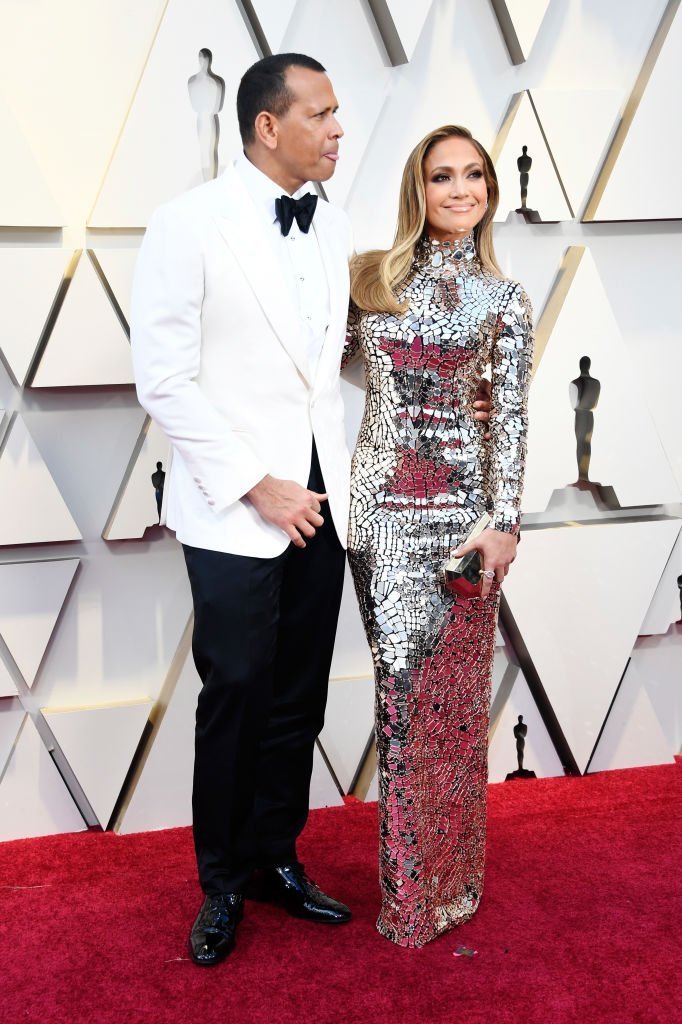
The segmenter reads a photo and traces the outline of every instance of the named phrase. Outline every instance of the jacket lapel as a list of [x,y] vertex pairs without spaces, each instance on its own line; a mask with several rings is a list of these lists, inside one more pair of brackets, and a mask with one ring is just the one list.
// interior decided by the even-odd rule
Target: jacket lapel
[[215,215],[217,227],[243,271],[254,294],[275,333],[308,384],[313,384],[306,345],[296,328],[299,316],[293,297],[281,270],[268,228],[234,169],[230,165],[220,178],[222,186],[220,206]]

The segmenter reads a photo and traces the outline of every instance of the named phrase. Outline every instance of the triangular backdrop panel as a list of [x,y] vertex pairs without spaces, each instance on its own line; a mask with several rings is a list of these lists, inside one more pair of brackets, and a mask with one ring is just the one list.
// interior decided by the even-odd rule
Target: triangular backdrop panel
[[[398,45],[393,44],[392,50],[403,51],[392,55],[394,64],[411,62],[426,21],[430,14],[433,6],[433,0],[424,0],[420,3],[415,3],[411,0],[370,0],[370,5],[382,33],[388,31],[394,39],[397,38]],[[387,19],[388,27],[382,29]]]
[[9,670],[2,660],[0,660],[0,698],[12,697],[18,693],[17,688]]
[[56,322],[31,383],[32,387],[56,387],[129,384],[133,383],[132,361],[129,343],[123,326],[87,253],[81,253]]
[[0,137],[3,142],[3,157],[0,161],[0,224],[9,227],[58,227],[63,225],[63,217],[35,156],[20,126],[1,95],[0,98]]
[[629,768],[673,762],[677,749],[674,725],[674,709],[669,695],[663,692],[658,680],[641,671],[638,660],[634,657],[630,662],[589,767],[590,772]]
[[79,564],[78,558],[57,560],[7,563],[0,565],[0,633],[28,686],[32,686]]
[[676,521],[662,520],[525,531],[518,562],[505,582],[505,593],[513,616],[579,768],[584,771],[656,587],[680,529]]
[[563,776],[564,770],[523,675],[520,669],[516,674],[512,690],[498,716],[490,737],[488,759],[488,775],[490,783],[504,781],[507,774],[518,769],[516,741],[513,731],[520,714],[528,728],[525,741],[523,768],[533,770],[538,777]]
[[61,284],[68,256],[60,248],[26,248],[10,247],[0,249],[0,307],[2,311],[0,322],[0,348],[15,380],[19,385],[23,385],[35,353],[49,313]]
[[378,779],[378,772],[375,771],[366,794],[364,798],[364,802],[375,802],[379,800]]
[[[480,60],[477,52],[473,52],[469,39],[470,17],[465,4],[439,4],[435,11],[436,16],[428,18],[411,63],[391,71],[390,88],[362,159],[347,202],[347,209],[354,228],[355,244],[358,251],[391,245],[395,230],[397,203],[403,166],[415,142],[436,126],[451,123],[453,119],[453,97],[457,97],[456,110],[466,111],[467,125],[475,136],[488,146],[495,134],[496,124],[480,86]],[[493,18],[481,20],[478,45],[494,60],[505,60],[504,44]],[[342,155],[353,128],[346,114],[347,92],[356,103],[361,97],[351,80],[344,88],[340,113],[341,122],[347,130],[347,137],[341,140]],[[376,185],[376,166],[381,167],[381,188]],[[445,31],[442,23],[447,18]]]
[[[677,581],[682,578],[682,533],[680,533],[670,558],[666,566],[646,616],[640,630],[640,635],[645,636],[666,634],[672,625],[682,620],[682,610],[681,605],[682,591]],[[679,669],[682,677],[682,661]]]
[[[575,482],[578,476],[574,414],[569,386],[580,374],[579,362],[582,356],[591,357],[591,376],[601,382],[601,390],[594,417],[589,479],[614,488],[621,506],[643,506],[679,501],[679,489],[647,406],[647,398],[622,336],[592,257],[584,250],[534,377],[529,400],[530,421],[528,459],[523,498],[523,511],[538,512],[546,509],[553,491]],[[633,458],[632,452],[645,452],[647,457]]]
[[151,481],[151,476],[156,470],[156,462],[161,461],[164,472],[168,469],[170,442],[153,420],[147,419],[143,427],[143,440],[138,454],[129,470],[120,490],[110,517],[103,532],[104,539],[109,540],[135,539],[141,537],[147,528],[158,523],[158,517],[155,491]]
[[58,744],[80,784],[102,827],[106,827],[153,705],[153,701],[139,701],[134,703],[71,709],[57,709],[43,708],[42,713],[47,721]]
[[360,615],[351,572],[347,563],[346,568],[343,592],[330,675],[331,680],[357,678],[362,679],[373,678],[373,664],[371,654]]
[[0,545],[14,545],[77,540],[81,539],[81,535],[70,513],[21,416],[17,415],[10,429],[10,433],[0,455],[0,492],[4,497],[0,505]]
[[[339,119],[346,134],[340,141],[340,156],[333,177],[323,184],[325,191],[333,203],[344,205],[361,163],[368,143],[375,130],[376,123],[386,95],[392,72],[384,63],[385,58],[368,21],[368,16],[362,0],[349,0],[333,7],[333,16],[328,32],[320,34],[320,9],[318,0],[300,0],[282,43],[283,50],[313,54],[328,69],[340,108]],[[341,42],[348,39],[354,40],[351,48]]]
[[220,127],[219,155],[222,166],[242,150],[233,102],[240,79],[247,67],[259,58],[236,3],[223,0],[204,0],[200,5],[188,0],[170,0],[90,219],[91,227],[145,227],[153,208],[203,181],[196,114],[190,99],[187,80],[199,71],[198,54],[203,47],[212,51],[212,72],[225,81],[224,103],[219,115]]
[[30,718],[26,715],[18,739],[0,782],[0,841],[79,831],[85,829],[85,824],[50,755]]
[[121,310],[128,324],[130,320],[130,304],[134,272],[139,249],[98,249],[92,253],[97,260]]
[[542,221],[551,222],[573,219],[573,214],[568,205],[528,93],[524,92],[514,97],[491,152],[499,183],[500,198],[495,221],[506,221],[510,213],[521,206],[520,174],[516,161],[522,156],[522,146],[527,146],[527,154],[532,160],[528,183],[527,205],[529,209],[534,209]]
[[348,793],[374,727],[373,709],[374,705],[374,677],[366,678],[334,679],[330,681],[324,729],[320,735],[320,742],[336,776],[344,791]]
[[309,805],[311,809],[343,805],[343,799],[316,744],[314,751],[313,766],[310,788],[310,801]]
[[19,700],[8,697],[0,701],[0,779],[18,736],[20,728],[25,716],[25,712]]
[[561,176],[562,183],[574,212],[579,216],[584,208],[618,122],[623,97],[620,92],[603,90],[554,90],[532,89],[533,102]]
[[[679,115],[682,104],[682,76],[679,69],[682,56],[682,8],[679,8],[671,25],[628,129],[599,201],[590,204],[585,219],[604,221],[682,219],[682,197],[678,180],[678,170],[682,163],[682,124]],[[651,154],[647,171],[646,187],[642,187],[642,168],[643,154]],[[607,165],[603,175],[609,174]]]
[[252,6],[271,50],[275,54],[283,51],[282,43],[298,0],[252,0]]
[[155,735],[128,803],[117,826],[118,831],[126,833],[190,825],[192,819],[191,800],[194,747],[194,722],[198,695],[201,684],[189,649],[166,710]]
[[540,28],[542,22],[549,6],[549,0],[492,0],[492,4],[499,22],[513,62],[519,64],[527,60]]

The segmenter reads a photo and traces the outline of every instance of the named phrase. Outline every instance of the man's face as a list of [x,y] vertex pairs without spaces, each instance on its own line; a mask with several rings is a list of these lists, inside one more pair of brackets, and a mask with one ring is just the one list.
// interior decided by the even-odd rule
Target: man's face
[[326,181],[333,175],[339,151],[339,140],[344,133],[336,117],[338,104],[327,74],[292,65],[286,72],[286,83],[295,97],[285,116],[276,119],[277,141],[273,155],[293,193],[305,181]]

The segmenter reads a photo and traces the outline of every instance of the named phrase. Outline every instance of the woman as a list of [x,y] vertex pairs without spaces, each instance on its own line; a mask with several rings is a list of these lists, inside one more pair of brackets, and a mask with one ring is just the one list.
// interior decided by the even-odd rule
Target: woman
[[[427,135],[409,156],[402,179],[397,231],[392,249],[366,253],[353,260],[347,362],[358,352],[365,361],[366,405],[353,460],[349,555],[364,624],[374,658],[379,769],[382,910],[376,927],[400,946],[419,946],[472,916],[480,901],[483,877],[489,700],[500,584],[516,554],[527,423],[526,407],[532,355],[531,306],[522,288],[503,278],[493,254],[492,223],[498,200],[497,178],[489,155],[464,127],[446,126]],[[462,599],[443,584],[442,566],[458,547],[461,554],[475,546],[480,551],[484,572],[481,598]],[[488,442],[472,408],[485,366],[492,366],[493,418]],[[470,529],[487,510],[492,524],[474,542],[462,543]]]

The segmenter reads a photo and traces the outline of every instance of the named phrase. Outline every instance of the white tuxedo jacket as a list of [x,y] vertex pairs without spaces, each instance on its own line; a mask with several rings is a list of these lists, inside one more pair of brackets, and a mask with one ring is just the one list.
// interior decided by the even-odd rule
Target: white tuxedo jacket
[[313,222],[329,284],[330,323],[316,370],[309,367],[305,337],[298,330],[300,312],[280,270],[267,226],[232,166],[219,177],[160,207],[152,217],[139,254],[132,296],[131,339],[137,394],[142,405],[172,441],[172,459],[166,474],[162,518],[184,544],[256,557],[273,557],[284,551],[290,540],[282,530],[265,522],[242,496],[266,474],[307,485],[314,434],[329,501],[329,508],[341,543],[345,545],[348,519],[350,459],[345,439],[339,371],[347,318],[349,283],[348,263],[353,246],[349,222],[344,212],[320,200]]

